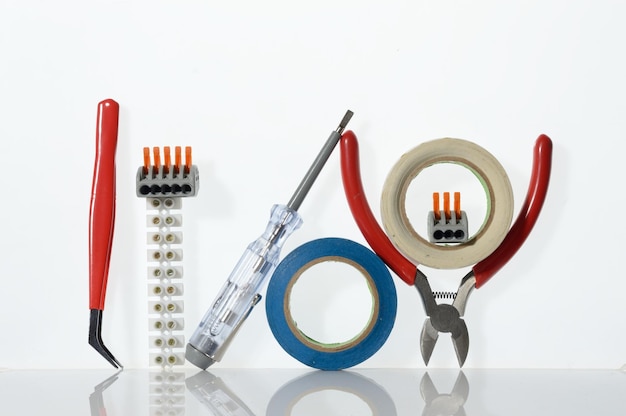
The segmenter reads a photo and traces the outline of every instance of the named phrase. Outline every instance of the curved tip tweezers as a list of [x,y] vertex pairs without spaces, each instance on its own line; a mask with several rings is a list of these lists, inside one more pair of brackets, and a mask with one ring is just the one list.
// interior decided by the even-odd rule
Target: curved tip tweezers
[[118,133],[119,104],[111,99],[100,101],[98,108],[96,134],[96,150],[90,208],[89,231],[89,303],[90,313],[89,344],[117,369],[123,367],[105,346],[101,338],[102,314],[104,307],[115,219],[115,205],[116,183],[115,159]]

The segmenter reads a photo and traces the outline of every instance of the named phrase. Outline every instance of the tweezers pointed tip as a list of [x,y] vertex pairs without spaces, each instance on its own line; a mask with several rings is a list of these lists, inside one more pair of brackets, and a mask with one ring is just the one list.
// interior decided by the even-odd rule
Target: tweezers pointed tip
[[115,368],[120,370],[120,371],[124,369],[123,365],[113,356],[103,344],[92,343],[90,339],[89,344],[104,358]]
[[121,370],[123,370],[123,366],[102,343],[102,348],[104,352],[100,351],[99,351],[102,356],[115,368]]
[[116,369],[123,369],[122,365],[113,355],[104,344],[101,336],[102,314],[102,310],[96,309],[90,309],[90,321],[88,343]]
[[123,371],[124,367],[115,357],[111,356],[112,362],[113,360],[112,365],[120,371]]

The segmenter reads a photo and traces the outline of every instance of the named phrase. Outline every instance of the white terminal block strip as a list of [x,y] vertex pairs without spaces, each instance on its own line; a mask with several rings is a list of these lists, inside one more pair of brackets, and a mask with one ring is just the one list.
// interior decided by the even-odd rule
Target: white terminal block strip
[[454,192],[454,209],[451,209],[449,192],[443,192],[443,209],[440,209],[440,195],[436,191],[433,195],[433,210],[429,212],[427,222],[428,238],[431,243],[463,243],[468,241],[468,222],[466,212],[461,210],[460,192]]
[[[191,164],[191,149],[186,147],[186,160],[183,165],[180,147],[176,147],[175,160],[172,164],[169,146],[164,148],[165,163],[161,165],[159,148],[153,148],[154,160],[150,160],[149,148],[144,148],[144,165],[138,169],[137,180],[137,196],[146,198],[147,298],[147,308],[149,328],[148,338],[149,344],[148,354],[150,366],[159,366],[165,369],[185,363],[184,312],[183,234],[182,197],[196,196],[199,184],[197,167]],[[178,183],[185,192],[179,191]],[[149,188],[151,192],[144,192]]]

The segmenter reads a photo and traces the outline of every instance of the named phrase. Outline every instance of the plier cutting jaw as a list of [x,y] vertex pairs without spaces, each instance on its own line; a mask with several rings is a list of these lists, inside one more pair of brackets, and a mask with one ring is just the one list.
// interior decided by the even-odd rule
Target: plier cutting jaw
[[462,279],[453,304],[437,304],[427,278],[416,266],[399,252],[382,229],[375,218],[367,201],[361,180],[358,144],[355,134],[351,131],[347,131],[342,134],[341,147],[341,167],[344,190],[353,216],[359,228],[372,249],[405,283],[415,286],[422,299],[428,317],[424,323],[421,334],[420,345],[423,360],[428,364],[440,332],[451,333],[459,365],[463,367],[469,348],[469,336],[463,316],[468,298],[474,288],[479,288],[507,263],[522,245],[530,233],[538,217],[546,197],[551,170],[552,150],[552,142],[548,136],[541,134],[535,142],[531,178],[525,201],[516,220],[500,246],[486,258],[477,263],[467,275]]
[[467,300],[475,286],[475,278],[472,272],[468,273],[462,280],[452,304],[437,304],[427,278],[421,271],[417,270],[414,285],[418,291],[423,301],[427,316],[422,328],[420,339],[421,354],[427,366],[437,341],[440,332],[450,333],[460,367],[464,365],[469,349],[469,334],[463,317]]

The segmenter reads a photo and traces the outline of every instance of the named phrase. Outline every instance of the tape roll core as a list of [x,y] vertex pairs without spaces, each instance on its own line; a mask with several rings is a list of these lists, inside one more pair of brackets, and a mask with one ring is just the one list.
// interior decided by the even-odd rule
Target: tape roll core
[[[505,237],[511,224],[513,215],[513,193],[509,179],[504,169],[497,159],[484,149],[474,143],[460,139],[444,138],[423,143],[409,151],[400,158],[389,173],[385,182],[381,198],[381,214],[383,225],[391,241],[401,253],[415,263],[439,269],[453,269],[472,265],[484,259],[496,249]],[[487,198],[487,215],[478,232],[465,243],[456,245],[439,245],[431,243],[419,235],[410,223],[406,210],[406,193],[411,182],[424,169],[437,163],[454,163],[469,169],[483,185]]]
[[[336,255],[316,258],[302,266],[289,281],[283,299],[283,312],[285,316],[292,333],[304,344],[309,347],[323,352],[328,351],[337,352],[351,348],[361,343],[371,331],[377,319],[380,307],[380,297],[373,279],[369,273],[364,267],[350,259]],[[291,313],[290,306],[292,289],[304,272],[314,266],[324,262],[340,262],[345,263],[359,270],[367,282],[372,298],[372,308],[368,323],[358,334],[348,341],[329,344],[320,342],[308,336],[298,328],[294,318]]]
[[[270,328],[275,338],[286,352],[299,361],[311,367],[323,370],[338,370],[351,367],[362,362],[373,355],[384,344],[394,325],[397,307],[397,297],[395,287],[388,269],[379,257],[369,249],[353,241],[337,238],[325,238],[311,241],[297,248],[286,256],[276,269],[269,283],[266,298],[266,314]],[[316,341],[306,336],[296,325],[289,309],[289,301],[291,290],[303,272],[321,262],[340,261],[359,269],[367,281],[372,297],[372,311],[367,325],[361,332],[347,342],[327,344]]]

